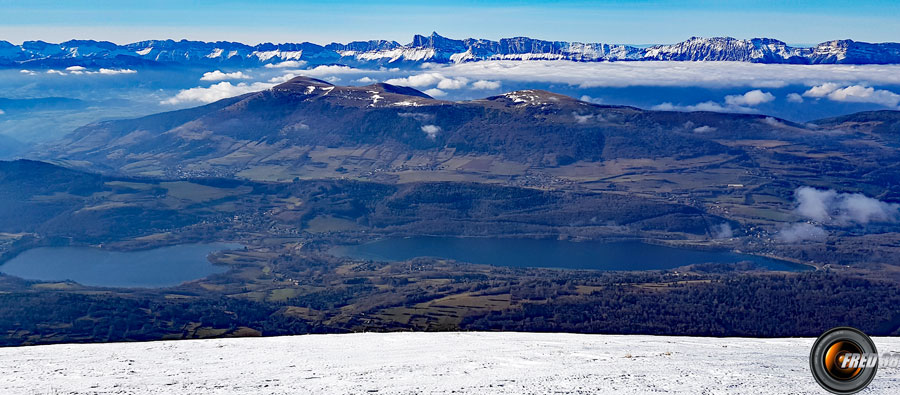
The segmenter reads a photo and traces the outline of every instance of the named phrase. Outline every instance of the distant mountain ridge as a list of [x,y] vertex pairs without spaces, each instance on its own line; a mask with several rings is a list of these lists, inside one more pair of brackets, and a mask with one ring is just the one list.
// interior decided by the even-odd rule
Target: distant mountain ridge
[[334,43],[323,46],[309,42],[276,44],[268,43],[253,45],[222,41],[216,42],[160,40],[151,40],[122,45],[109,42],[88,40],[72,40],[57,44],[40,41],[26,41],[21,46],[0,40],[0,67],[31,67],[40,68],[77,66],[96,67],[136,67],[156,65],[238,67],[256,67],[290,61],[303,61],[309,64],[392,65],[431,63],[458,63],[491,60],[564,60],[586,62],[619,61],[729,61],[779,64],[900,64],[900,43],[869,43],[850,40],[837,40],[824,42],[812,47],[794,47],[772,38],[737,39],[729,37],[700,38],[694,37],[680,43],[642,47],[619,44],[537,40],[526,37],[503,38],[498,41],[471,38],[460,40],[444,37],[432,32],[430,36],[415,35],[409,44],[383,40],[357,41],[344,44]]

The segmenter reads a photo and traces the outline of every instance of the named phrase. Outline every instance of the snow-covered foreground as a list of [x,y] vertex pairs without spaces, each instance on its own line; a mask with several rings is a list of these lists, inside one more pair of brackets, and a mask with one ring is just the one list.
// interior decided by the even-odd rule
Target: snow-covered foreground
[[[60,345],[0,349],[0,394],[400,394],[459,393],[482,394],[716,393],[823,394],[809,373],[807,358],[814,338],[781,339],[711,338],[515,333],[371,333],[343,335],[316,335],[270,338],[232,339],[89,345]],[[900,369],[881,369],[866,393],[900,393]],[[875,338],[879,351],[900,351],[900,338]]]

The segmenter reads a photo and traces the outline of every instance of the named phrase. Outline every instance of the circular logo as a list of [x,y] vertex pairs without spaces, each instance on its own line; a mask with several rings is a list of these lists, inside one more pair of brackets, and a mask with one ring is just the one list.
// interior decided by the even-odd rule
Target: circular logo
[[878,359],[876,346],[867,335],[857,329],[848,327],[839,327],[827,331],[817,339],[812,348],[809,359],[811,371],[816,381],[825,389],[835,394],[852,394],[862,390],[869,384],[876,374]]

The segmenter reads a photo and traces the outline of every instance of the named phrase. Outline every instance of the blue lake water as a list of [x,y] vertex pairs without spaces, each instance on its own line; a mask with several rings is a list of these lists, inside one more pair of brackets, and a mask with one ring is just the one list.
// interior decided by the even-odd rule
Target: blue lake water
[[223,243],[211,243],[209,244],[189,244],[163,247],[147,250],[122,252],[90,247],[44,247],[27,250],[0,266],[0,272],[26,279],[44,281],[73,281],[83,285],[113,287],[134,287],[151,288],[173,286],[227,271],[227,267],[213,265],[207,258],[210,253],[224,250],[244,248],[240,245]]
[[602,270],[666,270],[692,264],[709,263],[733,263],[749,261],[765,269],[777,271],[797,271],[810,270],[809,266],[759,256],[740,254],[730,251],[712,251],[670,247],[634,242],[573,242],[569,241],[499,238],[414,237],[410,238],[391,238],[358,245],[338,246],[331,249],[328,253],[338,256],[385,261],[400,261],[418,257],[432,257],[452,259],[464,262],[499,266]]

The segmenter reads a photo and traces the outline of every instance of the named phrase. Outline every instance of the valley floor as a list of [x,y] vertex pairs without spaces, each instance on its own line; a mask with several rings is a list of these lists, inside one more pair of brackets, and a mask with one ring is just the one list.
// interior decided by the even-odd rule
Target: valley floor
[[[467,333],[408,333],[329,335],[107,344],[38,346],[0,349],[0,394],[435,394],[460,393],[481,394],[710,393],[769,393],[824,394],[810,375],[807,360],[813,338],[769,339],[519,333]],[[900,369],[881,369],[866,393],[897,393],[900,388]],[[900,338],[875,338],[879,351],[900,351]]]

